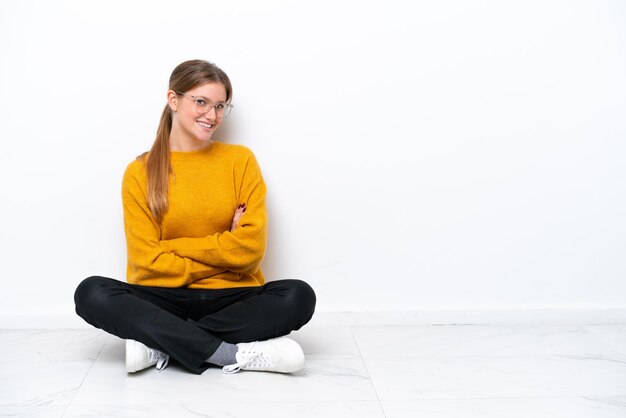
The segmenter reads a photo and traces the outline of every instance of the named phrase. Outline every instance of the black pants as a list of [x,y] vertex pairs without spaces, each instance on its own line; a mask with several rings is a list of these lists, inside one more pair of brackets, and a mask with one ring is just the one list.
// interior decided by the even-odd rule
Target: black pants
[[310,320],[314,311],[316,300],[315,293],[309,285],[299,280],[283,280],[268,282],[264,286],[213,290],[177,288],[163,288],[134,285],[108,278],[93,276],[82,281],[75,292],[76,313],[92,325],[124,339],[132,339],[170,355],[193,373],[201,374],[209,365],[204,361],[211,356],[223,341],[230,343],[250,342],[282,336],[300,328]]

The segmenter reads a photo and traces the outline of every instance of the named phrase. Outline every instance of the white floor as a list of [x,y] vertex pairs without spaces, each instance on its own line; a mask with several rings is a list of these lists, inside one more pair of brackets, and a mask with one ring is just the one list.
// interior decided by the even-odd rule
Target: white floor
[[291,335],[302,345],[307,357],[306,369],[294,375],[247,372],[227,376],[212,368],[199,377],[175,366],[171,366],[161,372],[151,369],[130,376],[125,373],[123,341],[97,330],[0,330],[0,416],[75,417],[363,417],[498,417],[580,417],[591,418],[626,417],[626,325],[558,326],[482,326],[331,327],[309,327]]

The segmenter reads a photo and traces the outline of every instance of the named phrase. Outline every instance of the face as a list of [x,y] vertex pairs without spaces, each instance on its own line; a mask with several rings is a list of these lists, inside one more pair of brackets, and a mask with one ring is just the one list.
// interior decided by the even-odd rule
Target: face
[[207,110],[201,110],[196,104],[196,100],[204,100],[200,103],[217,104],[226,102],[226,92],[223,84],[216,82],[212,82],[194,88],[188,91],[183,95],[178,95],[172,90],[168,91],[168,102],[173,112],[173,124],[170,139],[183,146],[195,148],[197,146],[202,146],[209,142],[213,134],[221,124],[223,119],[223,115],[216,113],[215,107],[209,106]]

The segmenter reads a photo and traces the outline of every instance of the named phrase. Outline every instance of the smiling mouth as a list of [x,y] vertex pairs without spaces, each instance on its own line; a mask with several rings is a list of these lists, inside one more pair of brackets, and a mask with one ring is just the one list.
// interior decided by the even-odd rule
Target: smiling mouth
[[215,126],[214,124],[200,121],[196,121],[200,126],[207,129],[211,129]]

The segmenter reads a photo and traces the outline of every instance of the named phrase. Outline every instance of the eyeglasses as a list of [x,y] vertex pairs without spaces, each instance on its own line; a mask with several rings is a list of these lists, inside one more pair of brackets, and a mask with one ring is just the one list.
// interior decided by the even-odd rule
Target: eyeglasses
[[196,111],[200,113],[206,113],[210,112],[211,108],[215,109],[216,115],[225,118],[229,115],[233,107],[233,105],[229,103],[220,103],[214,104],[208,100],[203,97],[199,96],[195,96],[184,93],[177,93],[177,94],[191,98],[194,102]]

